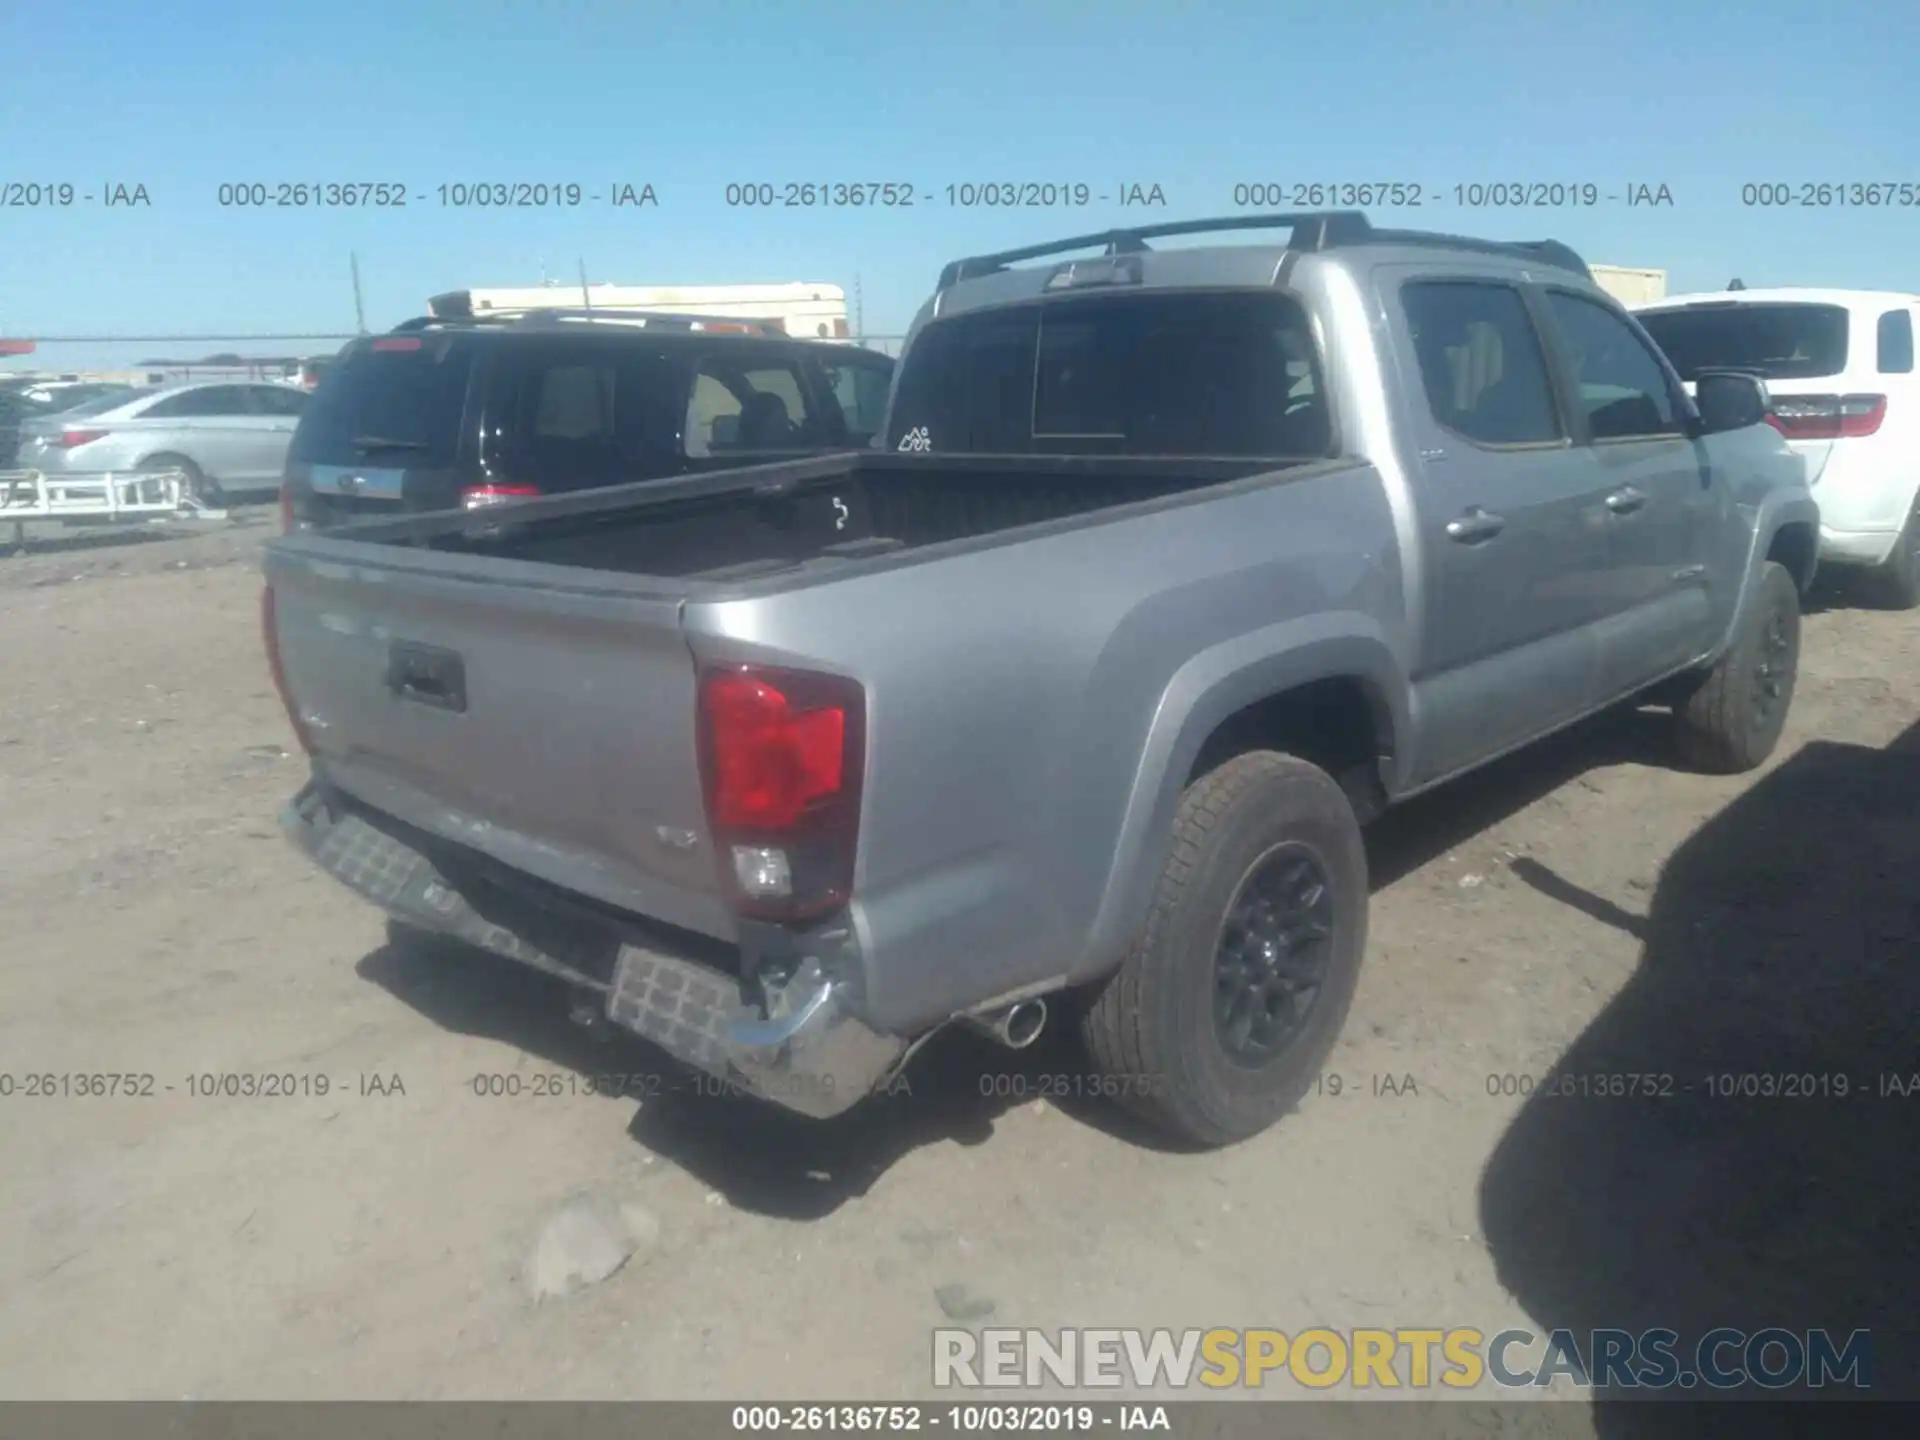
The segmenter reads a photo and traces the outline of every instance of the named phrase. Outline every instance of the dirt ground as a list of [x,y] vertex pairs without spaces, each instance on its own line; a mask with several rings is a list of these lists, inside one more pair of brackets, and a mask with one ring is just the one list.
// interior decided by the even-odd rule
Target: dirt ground
[[[1605,1326],[1874,1327],[1878,1383],[1911,1374],[1920,1101],[1879,1095],[1878,1076],[1920,1071],[1915,1035],[1919,765],[1903,739],[1920,714],[1920,630],[1913,618],[1829,602],[1807,618],[1801,687],[1782,752],[1761,776],[1727,780],[1674,772],[1653,715],[1612,716],[1387,818],[1372,840],[1376,887],[1370,954],[1351,1020],[1322,1091],[1276,1131],[1224,1154],[1167,1154],[1098,1109],[1002,1094],[1073,1063],[1050,1041],[1018,1058],[958,1035],[928,1048],[900,1093],[824,1126],[701,1096],[532,1095],[533,1077],[659,1070],[641,1043],[597,1043],[568,1022],[556,988],[503,962],[391,946],[380,915],[296,857],[274,819],[304,777],[259,650],[258,516],[207,536],[75,548],[0,559],[0,1071],[14,1086],[0,1102],[0,1394],[8,1398],[906,1398],[925,1395],[941,1300],[1011,1326]],[[519,1269],[544,1221],[581,1192],[644,1210],[658,1232],[605,1283],[535,1305]],[[1704,1081],[1717,1072],[1850,1076],[1850,1097],[1715,1098]],[[1688,1091],[1662,1099],[1543,1095],[1550,1074],[1669,1073]],[[147,1096],[28,1096],[27,1076],[155,1076]],[[192,1076],[294,1075],[290,1097],[196,1096]],[[520,1098],[476,1094],[475,1077],[521,1076]]]

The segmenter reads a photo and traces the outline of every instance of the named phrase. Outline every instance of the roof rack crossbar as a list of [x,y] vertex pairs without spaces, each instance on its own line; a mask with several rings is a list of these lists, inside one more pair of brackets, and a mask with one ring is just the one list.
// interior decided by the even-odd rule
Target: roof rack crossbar
[[510,312],[502,318],[519,323],[544,323],[548,321],[585,319],[594,321],[656,324],[672,327],[690,328],[695,325],[725,325],[767,330],[779,329],[773,318],[631,309],[612,307],[540,307],[532,310]]
[[1283,228],[1290,228],[1289,250],[1315,252],[1368,243],[1390,243],[1462,249],[1538,260],[1592,279],[1588,265],[1578,253],[1560,241],[1546,240],[1522,242],[1485,240],[1426,231],[1375,229],[1361,211],[1323,211],[1222,217],[1112,230],[1017,249],[955,260],[943,268],[938,287],[942,291],[961,281],[997,272],[1012,263],[1101,246],[1108,256],[1148,251],[1147,240],[1158,237]]
[[1591,279],[1591,271],[1582,257],[1567,244],[1549,239],[1533,241],[1500,241],[1417,230],[1375,230],[1371,238],[1378,243],[1459,249],[1543,261]]
[[1140,253],[1150,248],[1145,242],[1155,238],[1236,231],[1288,228],[1294,232],[1288,247],[1303,250],[1319,250],[1341,244],[1357,243],[1373,233],[1364,213],[1356,211],[1311,211],[1287,213],[1230,216],[1115,229],[1002,252],[958,259],[943,267],[938,288],[943,290],[960,281],[995,272],[1015,262],[1101,246],[1108,255]]
[[697,326],[720,326],[766,335],[785,335],[785,330],[776,319],[634,310],[543,307],[535,310],[453,315],[428,315],[411,318],[392,327],[392,334],[436,328],[471,328],[485,326],[540,326],[567,321],[584,320],[599,324],[633,324],[662,329],[691,329]]

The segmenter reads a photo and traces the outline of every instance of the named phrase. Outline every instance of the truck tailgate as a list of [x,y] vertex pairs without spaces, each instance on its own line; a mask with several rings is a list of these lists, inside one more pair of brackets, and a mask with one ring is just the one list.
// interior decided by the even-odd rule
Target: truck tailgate
[[630,579],[585,573],[571,586],[547,568],[490,562],[484,579],[459,573],[474,563],[461,557],[338,546],[353,559],[318,558],[295,544],[270,546],[266,563],[285,684],[328,781],[361,803],[532,875],[612,906],[716,937],[733,937],[708,845],[696,754],[694,661],[681,630],[679,599],[644,592]]

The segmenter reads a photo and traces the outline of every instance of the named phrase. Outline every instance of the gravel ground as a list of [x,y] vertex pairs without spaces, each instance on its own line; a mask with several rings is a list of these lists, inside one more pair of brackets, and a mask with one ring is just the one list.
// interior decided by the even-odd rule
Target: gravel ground
[[[953,1314],[1014,1326],[1363,1326],[1874,1327],[1878,1385],[1911,1377],[1920,1098],[1885,1094],[1883,1076],[1917,1073],[1915,948],[1920,648],[1913,619],[1829,601],[1807,620],[1802,686],[1781,754],[1757,777],[1713,779],[1670,770],[1654,716],[1611,716],[1386,818],[1372,839],[1376,889],[1370,954],[1350,1023],[1321,1090],[1278,1130],[1224,1154],[1167,1154],[1095,1106],[1034,1096],[1073,1056],[1053,1041],[1015,1058],[961,1035],[928,1047],[901,1092],[823,1126],[702,1094],[586,1095],[581,1076],[662,1069],[640,1042],[597,1042],[568,1023],[554,986],[488,957],[393,942],[378,914],[310,868],[277,836],[275,813],[304,777],[259,653],[257,546],[270,521],[259,512],[201,535],[54,545],[1,560],[0,947],[0,1205],[0,1394],[10,1398],[913,1398],[929,1388],[930,1331]],[[28,1097],[26,1077],[42,1073],[154,1076],[146,1097]],[[199,1096],[193,1076],[291,1075],[288,1096]],[[1572,1433],[1649,1434],[1643,1410],[1579,1404]],[[1719,1075],[1803,1076],[1772,1097],[1713,1094]],[[1606,1096],[1604,1075],[1673,1075],[1672,1095]],[[486,1076],[518,1076],[518,1098],[475,1093]]]

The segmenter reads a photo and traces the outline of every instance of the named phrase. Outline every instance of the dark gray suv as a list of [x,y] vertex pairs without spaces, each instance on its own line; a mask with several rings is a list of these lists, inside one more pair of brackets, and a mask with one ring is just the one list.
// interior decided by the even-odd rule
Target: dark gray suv
[[373,515],[459,509],[808,454],[868,447],[881,425],[894,365],[892,358],[861,347],[791,339],[761,327],[689,317],[548,311],[505,322],[422,319],[350,345],[331,363],[311,400],[288,453],[282,504],[289,528],[321,528]]

